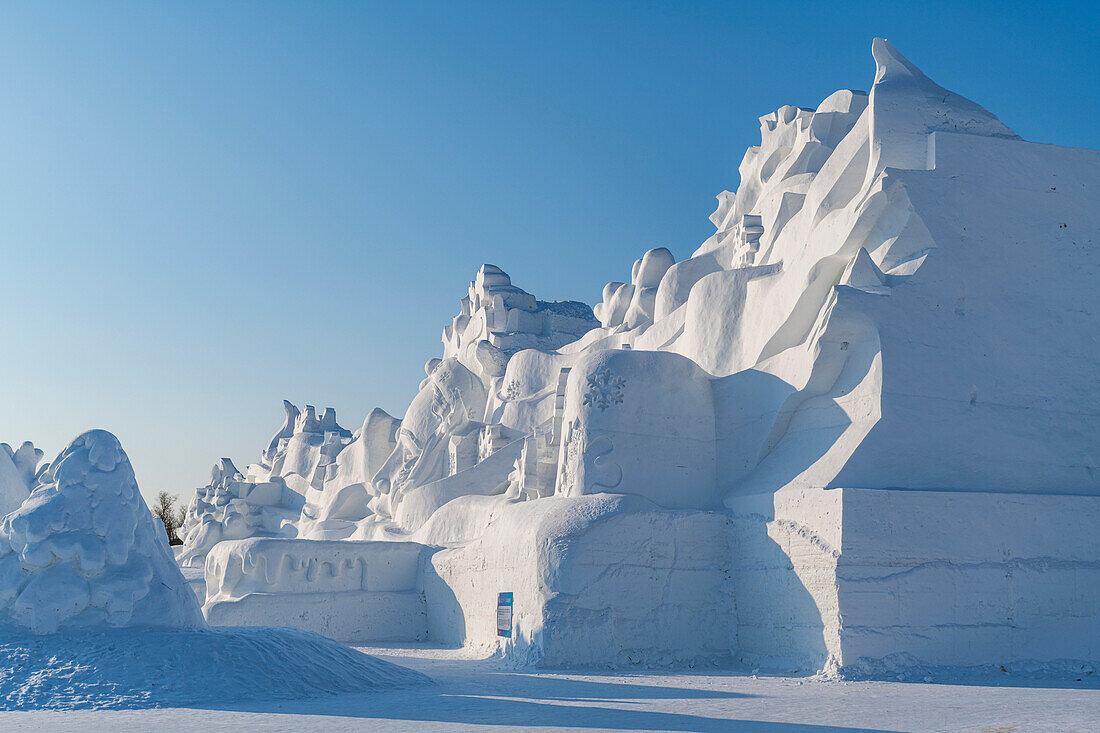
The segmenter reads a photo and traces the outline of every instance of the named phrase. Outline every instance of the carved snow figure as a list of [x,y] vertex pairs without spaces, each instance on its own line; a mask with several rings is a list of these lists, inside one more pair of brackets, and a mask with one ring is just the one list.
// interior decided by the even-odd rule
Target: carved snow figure
[[349,445],[340,452],[333,463],[329,464],[323,487],[319,489],[309,488],[299,524],[299,536],[319,540],[345,539],[355,532],[358,524],[370,514],[369,501],[379,493],[373,486],[372,479],[394,450],[401,422],[377,407],[371,412]]
[[443,331],[444,357],[456,357],[487,382],[503,373],[509,358],[519,350],[531,348],[549,351],[573,341],[598,325],[589,306],[575,301],[545,302],[513,285],[508,274],[495,265],[483,264],[469,288],[467,297],[462,299],[460,312]]
[[337,455],[352,441],[352,433],[337,424],[335,411],[332,407],[325,408],[321,417],[317,418],[315,407],[306,404],[305,410],[297,416],[292,433],[288,438],[280,438],[276,450],[269,463],[269,469],[262,465],[249,467],[248,478],[253,481],[264,480],[273,477],[281,477],[291,489],[304,496],[310,488],[318,489],[322,487],[328,468],[335,462]]
[[95,430],[82,434],[63,450],[39,479],[39,483],[23,505],[0,521],[0,625],[16,625],[37,634],[53,633],[61,628],[125,627],[197,629],[207,626],[172,556],[165,533],[141,497],[128,459],[117,439],[107,431]]
[[261,456],[269,467],[275,459],[278,452],[285,449],[286,443],[294,434],[300,413],[297,407],[287,400],[283,400],[283,406],[286,413],[286,418],[283,425],[271,440]]
[[[189,506],[182,530],[185,545],[178,559],[186,566],[201,566],[207,553],[218,541],[251,537],[294,537],[308,496],[315,505],[306,521],[334,519],[338,522],[359,511],[353,505],[361,505],[360,520],[366,512],[366,496],[345,495],[341,500],[336,491],[322,497],[324,482],[337,468],[337,458],[353,439],[351,433],[337,424],[335,409],[327,407],[318,419],[314,406],[308,404],[302,413],[290,402],[284,400],[285,421],[262,454],[260,463],[249,465],[246,475],[239,472],[230,459],[222,458],[212,470],[210,484],[198,489]],[[333,529],[343,537],[354,530]],[[342,517],[328,516],[333,509]],[[310,530],[324,531],[310,524]]]
[[373,478],[374,487],[380,494],[371,504],[375,514],[392,517],[404,489],[429,483],[446,475],[449,452],[449,436],[462,434],[477,426],[484,415],[486,399],[486,389],[481,379],[455,358],[449,357],[436,366],[409,407],[397,431],[395,448]]
[[91,430],[77,437],[49,466],[26,501],[0,524],[0,709],[37,709],[187,707],[245,700],[288,699],[427,683],[425,676],[363,654],[318,635],[287,628],[210,629],[173,558],[163,526],[151,514],[138,489],[132,467],[118,440],[105,430]]

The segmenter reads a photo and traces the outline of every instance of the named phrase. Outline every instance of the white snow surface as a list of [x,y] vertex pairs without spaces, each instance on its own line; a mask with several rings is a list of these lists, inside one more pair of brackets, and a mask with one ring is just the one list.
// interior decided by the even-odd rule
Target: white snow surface
[[158,707],[219,706],[252,700],[300,699],[426,684],[426,676],[344,646],[318,634],[291,628],[251,627],[226,627],[202,631],[114,629],[110,630],[68,630],[57,634],[33,635],[0,628],[0,710],[132,709]]
[[1027,732],[1091,733],[1100,714],[1100,691],[1087,681],[1060,686],[1019,686],[1012,674],[1001,673],[996,686],[916,681],[849,682],[813,677],[754,674],[751,669],[726,673],[711,669],[670,672],[522,672],[507,668],[498,661],[471,659],[465,652],[422,647],[410,649],[376,647],[362,649],[430,675],[437,684],[299,701],[223,704],[167,709],[0,713],[0,729],[7,731],[141,731],[173,729],[215,731],[473,731],[496,730],[580,731],[701,731],[719,733],[850,733],[889,731],[970,733]]

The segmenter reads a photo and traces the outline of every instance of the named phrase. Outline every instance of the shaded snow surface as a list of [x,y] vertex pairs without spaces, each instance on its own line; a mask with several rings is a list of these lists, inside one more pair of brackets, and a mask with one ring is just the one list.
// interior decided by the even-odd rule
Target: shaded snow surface
[[902,731],[917,733],[1062,732],[1094,732],[1100,719],[1100,691],[1092,678],[1041,686],[1002,672],[998,684],[946,684],[841,681],[822,678],[755,675],[746,670],[557,672],[513,670],[502,659],[478,659],[476,649],[444,649],[429,644],[411,648],[363,647],[363,651],[424,672],[436,682],[433,686],[352,694],[313,700],[198,706],[187,709],[49,711],[0,713],[0,731],[146,733],[150,731],[304,732],[420,731],[465,733],[488,730],[555,731],[699,731],[709,733],[880,733]]
[[10,628],[0,629],[0,710],[134,709],[160,707],[216,706],[254,700],[290,700],[421,685],[431,682],[425,675],[359,652],[317,634],[289,628],[251,627],[226,627],[203,631],[118,629],[68,631],[46,635],[34,635]]

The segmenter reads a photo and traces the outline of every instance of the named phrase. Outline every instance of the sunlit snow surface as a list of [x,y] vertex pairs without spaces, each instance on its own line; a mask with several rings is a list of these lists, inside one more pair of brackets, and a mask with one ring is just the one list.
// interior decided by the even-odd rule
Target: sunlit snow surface
[[287,700],[415,686],[431,682],[425,675],[365,654],[311,632],[287,628],[227,627],[201,631],[122,629],[66,631],[48,635],[34,635],[6,628],[0,630],[0,710],[56,709],[126,709],[220,705],[257,700]]

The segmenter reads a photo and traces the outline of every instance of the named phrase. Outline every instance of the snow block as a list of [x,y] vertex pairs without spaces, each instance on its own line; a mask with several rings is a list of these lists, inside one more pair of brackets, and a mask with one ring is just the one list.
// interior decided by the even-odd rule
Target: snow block
[[[730,538],[728,517],[719,513],[662,510],[640,497],[596,493],[573,499],[556,497],[511,505],[499,514],[481,539],[461,548],[440,550],[427,563],[424,581],[431,639],[499,650],[515,664],[551,668],[716,663],[728,660],[732,619],[726,571]],[[500,592],[514,594],[512,638],[497,637],[496,600]]]
[[255,538],[218,543],[208,555],[206,568],[207,596],[202,610],[211,624],[218,626],[245,625],[294,626],[345,642],[391,641],[420,641],[427,637],[427,625],[424,599],[418,589],[418,572],[423,545],[410,542],[367,542]]
[[972,492],[845,489],[781,491],[773,497],[744,498],[734,519],[738,540],[732,564],[737,623],[735,646],[737,655],[778,668],[829,669],[851,676],[878,676],[908,669],[963,669],[994,665],[1096,663],[1100,656],[1100,539],[1094,530],[1100,520],[1100,497]]

